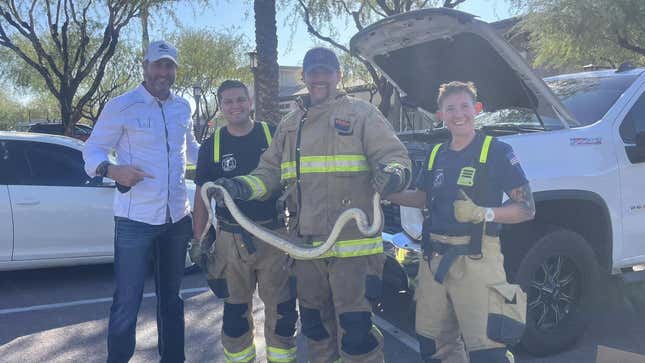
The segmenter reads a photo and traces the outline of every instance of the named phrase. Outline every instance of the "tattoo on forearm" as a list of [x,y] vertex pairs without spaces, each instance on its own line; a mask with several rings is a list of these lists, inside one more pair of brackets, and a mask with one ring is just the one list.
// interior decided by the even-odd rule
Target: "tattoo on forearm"
[[528,217],[532,218],[535,213],[535,205],[531,190],[528,183],[514,189],[507,193],[509,196],[512,202],[518,204],[526,214]]

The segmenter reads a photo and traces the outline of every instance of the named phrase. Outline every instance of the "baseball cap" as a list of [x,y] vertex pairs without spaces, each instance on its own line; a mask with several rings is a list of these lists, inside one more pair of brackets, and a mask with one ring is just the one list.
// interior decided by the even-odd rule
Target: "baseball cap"
[[150,43],[145,54],[144,61],[154,62],[164,58],[172,60],[178,66],[178,53],[176,48],[171,44],[163,40],[155,41]]
[[339,61],[335,53],[331,49],[323,47],[316,47],[308,50],[304,58],[303,63],[303,72],[308,73],[313,69],[317,67],[322,67],[330,71],[340,71],[340,66]]

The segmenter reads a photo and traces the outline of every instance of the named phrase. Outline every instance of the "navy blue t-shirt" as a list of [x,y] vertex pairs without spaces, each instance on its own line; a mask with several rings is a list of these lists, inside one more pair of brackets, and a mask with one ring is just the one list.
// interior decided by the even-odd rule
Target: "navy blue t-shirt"
[[[195,184],[200,186],[209,181],[213,181],[222,177],[231,178],[242,175],[246,175],[255,169],[259,162],[261,154],[266,150],[268,146],[262,125],[257,121],[251,132],[243,136],[234,136],[229,133],[226,127],[222,127],[220,131],[220,159],[219,163],[214,163],[214,133],[200,147],[196,171]],[[245,215],[255,221],[266,221],[274,219],[277,213],[276,202],[278,195],[262,202],[255,200],[247,201],[237,200],[236,204]],[[217,216],[231,223],[236,223],[227,209],[217,206]],[[269,124],[270,132],[273,136],[275,128]]]
[[[469,229],[470,223],[460,223],[455,219],[453,203],[458,197],[458,190],[462,187],[457,184],[462,168],[467,167],[477,167],[484,135],[477,133],[476,137],[466,148],[459,151],[450,150],[448,143],[442,145],[435,158],[432,171],[427,170],[429,154],[427,155],[424,169],[419,175],[415,184],[417,188],[426,192],[428,196],[425,206],[431,206],[429,231],[433,233],[453,235],[464,233]],[[487,196],[487,200],[480,202],[479,206],[488,207],[501,207],[504,193],[528,183],[519,161],[510,145],[493,138],[489,148],[487,163],[489,182],[488,189],[494,191]],[[430,198],[435,198],[431,203]]]

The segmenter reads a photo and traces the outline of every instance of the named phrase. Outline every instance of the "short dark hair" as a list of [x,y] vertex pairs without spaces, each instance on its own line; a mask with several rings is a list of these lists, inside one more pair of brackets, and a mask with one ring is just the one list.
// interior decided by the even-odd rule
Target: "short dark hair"
[[223,91],[230,89],[238,88],[242,88],[247,96],[248,97],[249,96],[249,92],[247,86],[242,82],[238,80],[224,80],[220,85],[217,90],[217,99],[219,103],[221,100],[221,96]]
[[477,89],[473,82],[452,81],[452,82],[447,83],[440,85],[437,98],[437,107],[440,108],[443,101],[447,96],[454,94],[463,92],[468,94],[472,99],[474,104],[477,100]]

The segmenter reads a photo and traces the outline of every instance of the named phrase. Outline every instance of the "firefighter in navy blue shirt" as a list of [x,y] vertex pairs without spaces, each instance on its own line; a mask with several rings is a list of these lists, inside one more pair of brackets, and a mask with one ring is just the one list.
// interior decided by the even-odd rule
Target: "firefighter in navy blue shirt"
[[[520,223],[532,219],[535,213],[534,203],[527,179],[510,145],[475,131],[474,118],[482,109],[482,104],[476,101],[478,92],[473,84],[454,81],[440,87],[437,101],[438,109],[437,116],[450,131],[451,139],[448,143],[435,145],[428,156],[424,170],[419,175],[415,189],[391,195],[387,198],[397,204],[419,208],[427,208],[429,213],[423,227],[424,260],[420,265],[416,298],[416,329],[423,361],[427,363],[451,362],[492,363],[513,362],[513,357],[506,346],[516,343],[523,333],[526,313],[526,295],[518,285],[509,284],[505,274],[499,238],[500,224]],[[502,204],[503,193],[508,194],[509,200]]]
[[[197,185],[194,213],[194,236],[191,249],[191,256],[195,261],[204,260],[203,256],[207,255],[207,280],[215,295],[225,300],[222,331],[222,342],[227,362],[253,362],[256,355],[253,332],[252,299],[257,284],[259,295],[265,305],[265,334],[268,362],[291,362],[296,360],[295,327],[297,319],[295,289],[290,287],[288,270],[289,258],[287,254],[255,238],[239,226],[222,203],[218,203],[216,213],[218,224],[215,242],[212,247],[202,246],[198,240],[208,222],[207,212],[203,201],[199,197],[202,185],[207,182],[247,174],[257,167],[261,155],[271,143],[274,128],[263,122],[255,122],[250,118],[251,102],[247,88],[241,81],[226,80],[218,87],[217,97],[227,125],[218,129],[201,145],[196,171],[195,181]],[[259,224],[269,228],[277,228],[276,198],[270,198],[263,201],[237,201],[238,206],[244,214]]]

